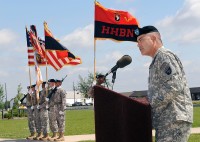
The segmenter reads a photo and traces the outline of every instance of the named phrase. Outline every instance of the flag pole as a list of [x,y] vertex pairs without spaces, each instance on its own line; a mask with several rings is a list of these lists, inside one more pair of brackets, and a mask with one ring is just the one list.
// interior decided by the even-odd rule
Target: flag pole
[[[31,81],[32,83],[31,79],[31,75],[30,66],[29,67],[29,77],[30,85],[29,89],[32,89],[31,85],[32,85]],[[31,100],[31,104],[33,107],[33,101],[32,94],[30,94],[30,100],[31,98],[30,102]],[[28,89],[28,91],[29,91],[29,90]]]
[[[48,74],[47,61],[48,63],[46,51],[46,46],[44,46],[45,51],[44,49],[45,53],[46,65],[46,85],[48,82]],[[46,96],[45,97],[49,96],[48,95],[48,88],[45,88],[46,92]],[[44,36],[45,34],[45,26],[46,22],[45,20],[43,24],[44,26]],[[46,99],[45,100],[46,102]]]
[[29,68],[29,77],[30,87],[32,85],[31,82],[31,76],[30,65]]
[[94,38],[94,80],[96,80],[95,73],[96,75],[96,40]]
[[46,55],[46,51],[45,49],[45,53],[46,65],[46,82],[48,82],[48,74],[47,61]]
[[[48,81],[48,74],[47,61],[46,55],[46,51],[45,49],[45,53],[46,65],[46,85]],[[46,96],[44,97],[47,97],[48,93],[48,89],[46,88],[45,87],[46,92]],[[45,99],[45,101],[46,101],[46,100]]]
[[[96,74],[96,40],[94,35],[94,80],[96,80],[96,76],[95,78]],[[96,0],[94,2],[94,18],[95,16],[95,8]],[[95,31],[95,17],[94,19],[94,33]]]

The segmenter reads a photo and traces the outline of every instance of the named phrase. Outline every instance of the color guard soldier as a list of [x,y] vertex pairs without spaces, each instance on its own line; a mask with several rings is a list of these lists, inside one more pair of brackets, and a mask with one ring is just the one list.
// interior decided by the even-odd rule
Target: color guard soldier
[[49,137],[49,123],[48,108],[48,102],[44,99],[46,99],[47,88],[45,88],[45,86],[46,82],[43,82],[42,85],[42,90],[40,91],[40,95],[39,108],[38,108],[40,111],[41,128],[41,130],[42,134],[43,132],[43,137],[38,140],[47,141]]
[[50,79],[48,80],[49,86],[49,90],[48,94],[49,93],[46,99],[48,102],[49,109],[48,113],[49,117],[49,122],[50,128],[53,134],[52,137],[51,137],[47,140],[53,141],[57,138],[58,128],[57,122],[56,119],[56,113],[54,101],[55,95],[55,91],[56,93],[57,87],[55,85],[55,79]]
[[36,91],[35,86],[33,89],[33,97],[32,95],[34,109],[33,114],[34,112],[34,119],[36,128],[37,136],[32,139],[35,140],[40,140],[38,139],[42,137],[41,128],[40,112],[40,110],[38,108],[39,101],[38,103],[39,100],[37,100]]
[[55,93],[54,102],[56,113],[56,119],[58,124],[58,128],[59,136],[55,141],[64,141],[65,124],[65,116],[66,100],[66,91],[61,87],[62,83],[62,81],[60,80],[56,80],[56,85],[57,89]]
[[35,121],[33,120],[35,119],[34,116],[35,118],[33,111],[34,111],[33,102],[33,96],[35,85],[31,85],[33,86],[29,86],[27,87],[28,91],[26,99],[26,104],[27,110],[28,122],[29,130],[31,134],[31,135],[26,138],[27,139],[31,140],[35,137],[36,133]]

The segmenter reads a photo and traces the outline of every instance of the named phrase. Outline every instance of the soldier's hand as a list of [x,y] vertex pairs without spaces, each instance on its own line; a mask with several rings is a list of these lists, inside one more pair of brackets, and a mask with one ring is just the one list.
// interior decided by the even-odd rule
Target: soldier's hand
[[30,96],[33,92],[30,88],[28,92],[29,94]]
[[45,99],[48,103],[49,99],[49,98],[45,98]]
[[40,109],[40,105],[37,105],[37,109]]
[[31,106],[32,111],[34,108],[34,106]]

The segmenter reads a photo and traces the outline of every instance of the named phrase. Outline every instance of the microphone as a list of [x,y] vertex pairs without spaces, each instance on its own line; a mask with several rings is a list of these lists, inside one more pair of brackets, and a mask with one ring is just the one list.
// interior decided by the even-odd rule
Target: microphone
[[122,68],[128,65],[132,62],[132,58],[128,55],[125,55],[123,56],[118,60],[116,64],[110,71],[105,74],[105,77],[108,75],[112,72],[113,73],[114,71],[115,73],[118,68]]

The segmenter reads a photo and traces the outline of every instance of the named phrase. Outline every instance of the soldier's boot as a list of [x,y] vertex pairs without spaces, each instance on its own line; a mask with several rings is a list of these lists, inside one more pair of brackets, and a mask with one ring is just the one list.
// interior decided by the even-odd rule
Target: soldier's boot
[[53,132],[53,136],[48,138],[49,141],[55,141],[53,140],[57,139],[58,135],[57,137],[57,132]]
[[38,139],[42,138],[42,132],[39,132],[37,136],[32,139],[35,140],[40,140]]
[[31,135],[26,138],[26,139],[31,140],[33,140],[34,136],[35,138],[36,133],[34,132],[32,132]]
[[42,141],[47,141],[49,138],[49,133],[45,134],[44,135],[42,138],[38,139]]
[[64,141],[64,133],[60,132],[59,133],[59,137],[56,139],[54,140],[57,141]]

